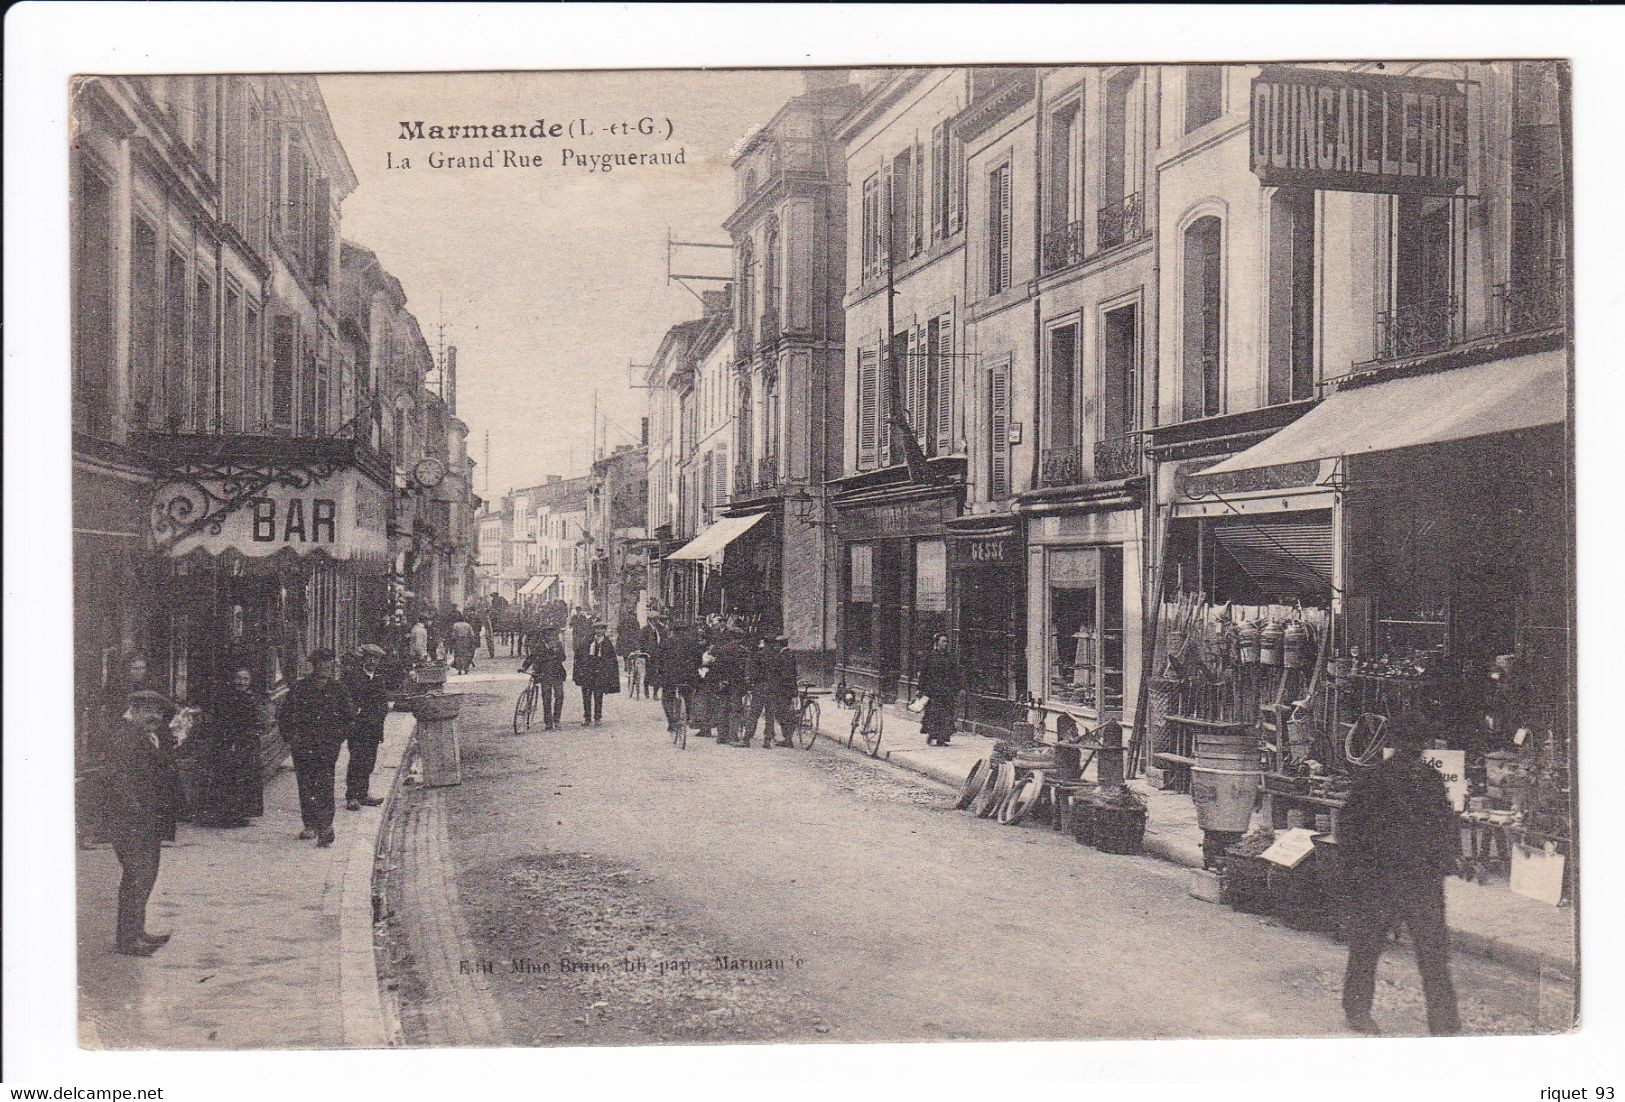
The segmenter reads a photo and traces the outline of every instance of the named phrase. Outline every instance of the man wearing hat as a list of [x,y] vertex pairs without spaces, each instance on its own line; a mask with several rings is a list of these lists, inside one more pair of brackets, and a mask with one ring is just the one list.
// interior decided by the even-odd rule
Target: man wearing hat
[[604,695],[620,692],[620,676],[615,645],[609,637],[606,623],[599,621],[592,624],[592,637],[584,639],[577,645],[574,656],[573,680],[581,688],[584,716],[582,725],[595,725],[601,722]]
[[107,825],[122,871],[118,894],[115,950],[124,955],[149,956],[170,939],[168,934],[149,934],[145,929],[146,906],[159,872],[165,801],[164,789],[167,725],[177,706],[156,690],[139,689],[129,695],[126,710],[109,724],[106,751],[111,783],[108,787]]
[[390,709],[391,687],[379,668],[385,653],[381,647],[368,643],[358,649],[358,664],[353,670],[346,687],[357,716],[348,733],[348,760],[346,774],[346,809],[357,812],[362,806],[379,806],[382,800],[369,794],[370,779],[384,732],[384,724]]
[[1350,906],[1347,918],[1349,952],[1342,1001],[1349,1028],[1368,1035],[1381,1032],[1371,1016],[1377,964],[1389,933],[1404,924],[1413,943],[1422,981],[1429,1031],[1436,1036],[1459,1033],[1458,1005],[1450,974],[1443,880],[1460,866],[1458,827],[1443,779],[1421,756],[1428,730],[1420,722],[1401,728],[1391,757],[1360,773],[1343,808],[1337,834]]
[[773,748],[775,724],[777,724],[779,746],[792,746],[791,736],[795,722],[795,707],[798,684],[795,659],[788,649],[788,637],[780,635],[763,642],[756,655],[752,673],[751,700],[743,731],[743,744],[749,746],[756,730],[758,717],[764,717],[762,748]]
[[281,708],[280,724],[294,760],[303,824],[300,839],[316,838],[318,846],[330,846],[334,840],[333,830],[335,771],[340,746],[350,734],[356,714],[347,689],[337,678],[335,656],[331,650],[318,649],[309,656],[313,671],[291,689]]

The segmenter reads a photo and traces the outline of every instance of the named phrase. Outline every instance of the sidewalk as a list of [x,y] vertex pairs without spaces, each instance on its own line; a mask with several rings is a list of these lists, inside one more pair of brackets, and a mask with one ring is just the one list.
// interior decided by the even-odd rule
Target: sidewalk
[[[295,837],[301,828],[294,775],[284,768],[265,787],[265,814],[248,828],[229,830],[180,825],[176,843],[164,845],[159,881],[148,908],[148,928],[174,932],[170,942],[149,959],[113,953],[113,923],[120,866],[109,844],[78,852],[77,878],[80,1045],[89,1049],[214,1049],[382,1047],[392,1043],[393,1030],[383,1012],[374,960],[372,882],[375,851],[399,780],[401,759],[417,725],[410,713],[391,713],[373,777],[372,791],[390,797],[382,807],[336,811],[337,844],[325,850]],[[343,755],[336,773],[342,800]]]
[[[1537,975],[1544,971],[1574,976],[1574,908],[1554,907],[1513,893],[1503,886],[1478,884],[1451,877],[1445,880],[1447,911],[1453,942],[1458,949]],[[916,719],[900,707],[886,707],[880,757],[897,766],[959,789],[975,762],[991,756],[997,740],[973,734],[955,734],[947,747],[928,746]],[[1143,845],[1146,853],[1196,870],[1202,867],[1201,839],[1194,804],[1188,795],[1162,791],[1139,779],[1128,786],[1148,804],[1148,821]],[[851,713],[825,699],[821,730],[825,737],[844,747],[848,735]]]

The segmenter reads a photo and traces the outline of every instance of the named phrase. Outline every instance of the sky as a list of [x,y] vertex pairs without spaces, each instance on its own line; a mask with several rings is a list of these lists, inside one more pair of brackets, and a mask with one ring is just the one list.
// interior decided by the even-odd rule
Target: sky
[[[458,414],[469,427],[477,493],[493,498],[513,488],[587,472],[595,388],[608,444],[636,443],[646,398],[632,364],[648,364],[666,328],[699,314],[700,304],[687,288],[666,282],[666,237],[726,243],[721,224],[734,205],[729,150],[803,88],[801,74],[788,70],[322,76],[318,81],[334,126],[360,183],[341,205],[342,235],[375,251],[384,267],[400,281],[432,350],[444,325],[444,343],[458,347]],[[401,123],[494,125],[585,118],[592,136],[512,139],[402,140]],[[615,166],[607,174],[561,164],[565,148],[579,154],[684,151],[686,165]],[[540,168],[431,168],[429,153],[502,157],[504,149],[541,158]],[[674,259],[677,270],[727,271],[727,253],[691,251]],[[657,136],[610,134],[615,123],[654,119]],[[489,472],[485,467],[485,433],[491,439]],[[411,168],[389,168],[405,156]]]

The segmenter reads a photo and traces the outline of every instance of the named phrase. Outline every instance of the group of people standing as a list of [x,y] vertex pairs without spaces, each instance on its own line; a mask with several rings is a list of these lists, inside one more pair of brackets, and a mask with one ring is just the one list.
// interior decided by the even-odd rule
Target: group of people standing
[[530,674],[540,693],[540,707],[545,729],[557,729],[562,719],[564,686],[568,676],[581,691],[583,726],[595,726],[602,722],[604,696],[619,694],[621,676],[619,656],[615,641],[609,637],[607,623],[592,622],[585,630],[571,630],[577,639],[569,672],[565,665],[566,648],[557,629],[537,627],[527,632],[523,640],[524,660],[519,670]]
[[789,747],[797,713],[798,673],[786,636],[757,637],[715,615],[702,624],[668,627],[656,611],[645,629],[643,648],[647,656],[647,685],[660,699],[671,734],[685,726],[704,736],[714,736],[719,745],[752,746],[758,725],[762,724],[762,747],[772,748],[777,727],[777,745]]
[[[101,833],[110,840],[122,868],[118,897],[115,950],[126,955],[149,956],[170,939],[168,934],[150,934],[145,927],[146,905],[158,877],[163,841],[173,841],[186,804],[180,758],[191,758],[193,777],[190,819],[199,826],[240,829],[264,812],[262,735],[273,715],[265,697],[255,691],[252,672],[244,666],[232,670],[228,682],[193,706],[182,706],[151,683],[145,657],[132,654],[104,691],[92,748],[103,767],[100,774]],[[372,643],[361,647],[342,676],[334,652],[319,649],[310,655],[311,673],[292,686],[274,715],[294,762],[302,821],[299,837],[325,847],[334,843],[335,773],[339,750],[348,744],[345,803],[350,811],[383,803],[370,794],[370,781],[397,682],[383,667],[386,651]]]

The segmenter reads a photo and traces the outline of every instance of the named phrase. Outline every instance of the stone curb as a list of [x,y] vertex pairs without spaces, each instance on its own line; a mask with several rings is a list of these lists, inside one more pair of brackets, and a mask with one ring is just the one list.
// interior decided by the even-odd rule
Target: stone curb
[[370,829],[357,829],[350,843],[340,890],[339,919],[339,975],[342,1045],[347,1048],[381,1048],[401,1045],[400,1023],[385,1009],[374,945],[374,884],[380,847],[387,846],[389,828],[415,743],[417,722],[412,713],[392,712],[386,720],[385,737],[381,744],[373,777],[388,781],[384,805],[377,809],[362,809],[372,820]]
[[[1451,927],[1449,932],[1453,948],[1470,955],[1495,962],[1538,978],[1550,972],[1572,977],[1574,969],[1569,961],[1548,952],[1515,944],[1487,935]],[[846,747],[844,734],[838,738],[830,735],[827,728],[822,728],[819,746],[827,742],[838,749],[872,761],[878,761],[948,786],[957,792],[963,781],[963,776],[936,763],[915,760],[910,751],[899,752],[902,756],[894,757],[882,748],[882,757],[875,759],[858,749]],[[1192,869],[1201,869],[1200,846],[1184,845],[1148,830],[1142,845],[1142,853],[1169,863]]]

